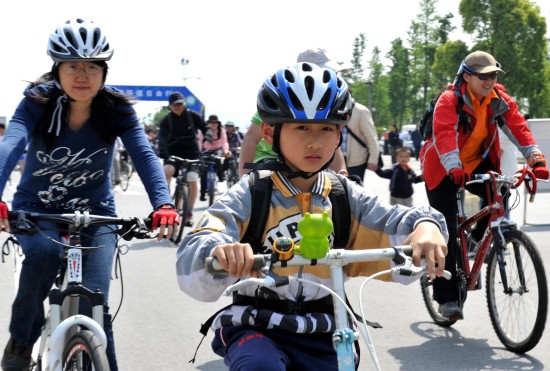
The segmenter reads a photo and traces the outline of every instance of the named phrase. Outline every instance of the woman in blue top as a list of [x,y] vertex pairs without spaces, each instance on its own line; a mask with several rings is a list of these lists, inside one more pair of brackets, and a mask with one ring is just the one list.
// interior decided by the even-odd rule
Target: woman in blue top
[[[8,178],[24,149],[28,145],[26,165],[13,200],[12,209],[49,213],[73,212],[77,210],[108,216],[115,216],[114,196],[110,188],[109,174],[111,169],[115,139],[119,136],[130,155],[143,182],[154,210],[152,214],[154,230],[160,226],[159,240],[166,234],[168,238],[180,221],[171,204],[167,184],[160,164],[148,141],[128,98],[105,85],[108,68],[106,61],[110,60],[113,51],[97,24],[76,18],[66,22],[50,35],[48,53],[54,61],[51,71],[29,85],[9,124],[0,152],[0,194],[2,194]],[[19,287],[13,306],[9,330],[11,337],[5,349],[1,365],[3,370],[29,370],[33,345],[39,337],[44,320],[43,303],[56,277],[62,247],[39,235],[30,236],[16,235],[25,255],[20,278]],[[105,328],[108,339],[107,352],[111,370],[117,370],[108,304],[109,283],[116,242],[111,226],[93,226],[83,230],[82,236],[90,236],[83,244],[103,247],[85,255],[83,284],[93,291],[100,289],[105,295]],[[9,231],[6,203],[0,201],[0,223]],[[60,239],[57,231],[46,231],[51,239]]]

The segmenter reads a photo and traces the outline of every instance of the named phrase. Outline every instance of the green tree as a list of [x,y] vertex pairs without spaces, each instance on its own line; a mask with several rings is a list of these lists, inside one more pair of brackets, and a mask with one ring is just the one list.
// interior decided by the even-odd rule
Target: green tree
[[389,106],[391,113],[393,122],[399,127],[403,124],[406,113],[408,103],[410,99],[409,89],[410,83],[410,59],[408,49],[403,45],[403,41],[400,38],[393,40],[391,49],[387,56],[391,62],[391,67],[388,76],[388,85],[389,91],[388,93],[390,102]]
[[438,19],[436,15],[435,8],[436,0],[420,0],[420,12],[412,22],[408,35],[408,39],[410,46],[411,66],[410,83],[411,98],[409,104],[414,123],[425,108],[428,97],[429,88],[431,84],[432,74],[431,68],[434,61],[436,48],[439,44],[440,30]]
[[465,32],[473,35],[475,44],[472,50],[484,50],[492,54],[501,63],[506,75],[499,76],[500,82],[504,83],[508,90],[516,99],[521,110],[528,111],[534,117],[550,114],[550,108],[545,103],[549,90],[550,81],[547,75],[540,73],[548,68],[548,41],[546,37],[546,19],[540,15],[540,9],[528,0],[461,0],[459,10],[463,18],[463,28]]
[[164,116],[170,112],[167,108],[163,107],[163,108],[157,110],[154,114],[150,113],[140,119],[140,123],[145,126],[159,126],[160,122]]
[[462,41],[449,41],[448,43],[442,44],[437,48],[432,69],[432,83],[430,87],[429,97],[434,96],[439,91],[447,86],[448,84],[453,82],[459,67],[461,61],[469,52],[467,45]]
[[348,82],[353,83],[358,83],[363,80],[364,70],[362,62],[363,61],[364,51],[366,47],[366,38],[364,33],[360,33],[354,40],[351,64],[352,68],[342,73],[343,78]]

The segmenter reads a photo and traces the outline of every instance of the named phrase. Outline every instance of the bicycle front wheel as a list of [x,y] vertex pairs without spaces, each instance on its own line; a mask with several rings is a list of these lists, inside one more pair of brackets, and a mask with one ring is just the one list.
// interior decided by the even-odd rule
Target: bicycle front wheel
[[211,206],[212,205],[214,201],[216,188],[217,178],[217,174],[214,172],[210,171],[209,173],[208,171],[208,186],[209,206]]
[[171,240],[174,244],[179,244],[182,238],[184,230],[184,226],[188,224],[187,218],[188,214],[188,189],[186,184],[182,184],[176,187],[172,201],[175,206],[177,211],[180,216],[180,224],[176,233],[173,233]]
[[125,191],[128,189],[130,176],[131,176],[130,169],[127,162],[121,162],[120,171],[120,184],[123,191]]
[[548,300],[548,291],[545,271],[540,254],[531,239],[524,233],[518,230],[509,230],[503,232],[505,243],[502,253],[503,263],[498,263],[497,247],[493,245],[487,258],[487,272],[486,289],[489,313],[493,327],[500,340],[507,349],[516,353],[524,353],[535,347],[541,338],[544,330],[547,316]]
[[444,327],[449,327],[453,325],[456,321],[443,316],[439,313],[438,308],[438,304],[435,300],[433,294],[433,281],[431,281],[426,273],[422,276],[420,280],[421,288],[423,299],[427,309],[430,316],[437,325]]
[[109,371],[109,365],[105,349],[97,337],[92,331],[86,330],[81,330],[72,336],[65,348],[63,354],[63,365],[62,370],[79,371]]
[[239,179],[238,174],[238,170],[236,164],[232,161],[229,165],[227,172],[227,186],[228,190],[230,188],[237,183]]

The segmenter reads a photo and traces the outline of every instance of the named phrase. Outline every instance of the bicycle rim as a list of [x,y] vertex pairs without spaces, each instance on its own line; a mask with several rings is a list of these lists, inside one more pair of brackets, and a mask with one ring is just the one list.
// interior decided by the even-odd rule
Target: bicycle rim
[[433,289],[433,281],[430,280],[427,274],[424,274],[420,280],[422,294],[424,302],[430,316],[437,325],[444,327],[449,327],[453,325],[456,321],[443,316],[439,313],[438,308],[438,303],[434,300]]
[[70,339],[65,348],[63,354],[63,365],[62,370],[67,371],[109,371],[109,366],[105,348],[103,346],[96,335],[92,332],[88,330],[82,330],[77,333]]
[[503,253],[505,276],[509,290],[505,290],[497,258],[497,245],[491,250],[488,259],[486,289],[489,313],[493,327],[499,339],[507,349],[517,353],[524,353],[535,347],[542,336],[546,323],[548,303],[548,292],[546,276],[541,257],[536,247],[530,238],[522,232],[517,230],[504,231],[505,247]]
[[232,164],[231,163],[228,169],[227,184],[228,189],[235,185],[238,180],[237,171],[234,165]]
[[127,162],[126,160],[126,165],[128,169],[128,179],[130,179],[131,178],[133,173],[134,173],[134,167],[132,162],[130,161],[132,160],[128,160]]
[[177,212],[180,216],[180,224],[176,233],[174,233],[171,239],[174,244],[178,244],[181,240],[183,235],[185,225],[187,224],[188,204],[188,189],[186,185],[182,185],[176,189],[173,198],[173,203],[176,207]]
[[121,174],[120,185],[123,191],[126,191],[128,188],[129,184],[129,180],[130,176],[128,167],[126,166],[122,166],[121,169]]

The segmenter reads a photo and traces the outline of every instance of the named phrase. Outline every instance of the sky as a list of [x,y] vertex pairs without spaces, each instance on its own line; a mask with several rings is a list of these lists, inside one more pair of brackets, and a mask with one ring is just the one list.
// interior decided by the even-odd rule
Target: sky
[[[92,1],[70,0],[4,0],[0,6],[0,116],[10,117],[21,99],[23,90],[29,82],[51,69],[52,61],[46,53],[47,39],[57,26],[72,18],[88,18],[99,24],[115,51],[109,66],[107,84],[120,85],[187,86],[206,106],[205,115],[216,114],[222,122],[232,121],[245,130],[256,108],[256,95],[263,81],[278,69],[295,63],[297,55],[306,49],[318,47],[326,49],[333,60],[347,63],[351,60],[354,40],[361,33],[366,34],[366,47],[365,66],[373,47],[378,46],[386,55],[393,40],[399,37],[405,41],[412,21],[419,12],[419,0],[362,1],[358,0],[280,0],[264,1],[242,0],[160,0],[149,2],[140,2],[125,0],[96,0]],[[439,0],[435,7],[439,16],[451,12],[455,15],[454,24],[460,30],[459,0]],[[166,102],[138,102],[135,107],[140,117],[159,110]],[[543,16],[550,21],[550,0],[535,0]],[[452,39],[465,38],[458,30],[451,35]],[[190,62],[184,66],[180,63],[183,58]]]

